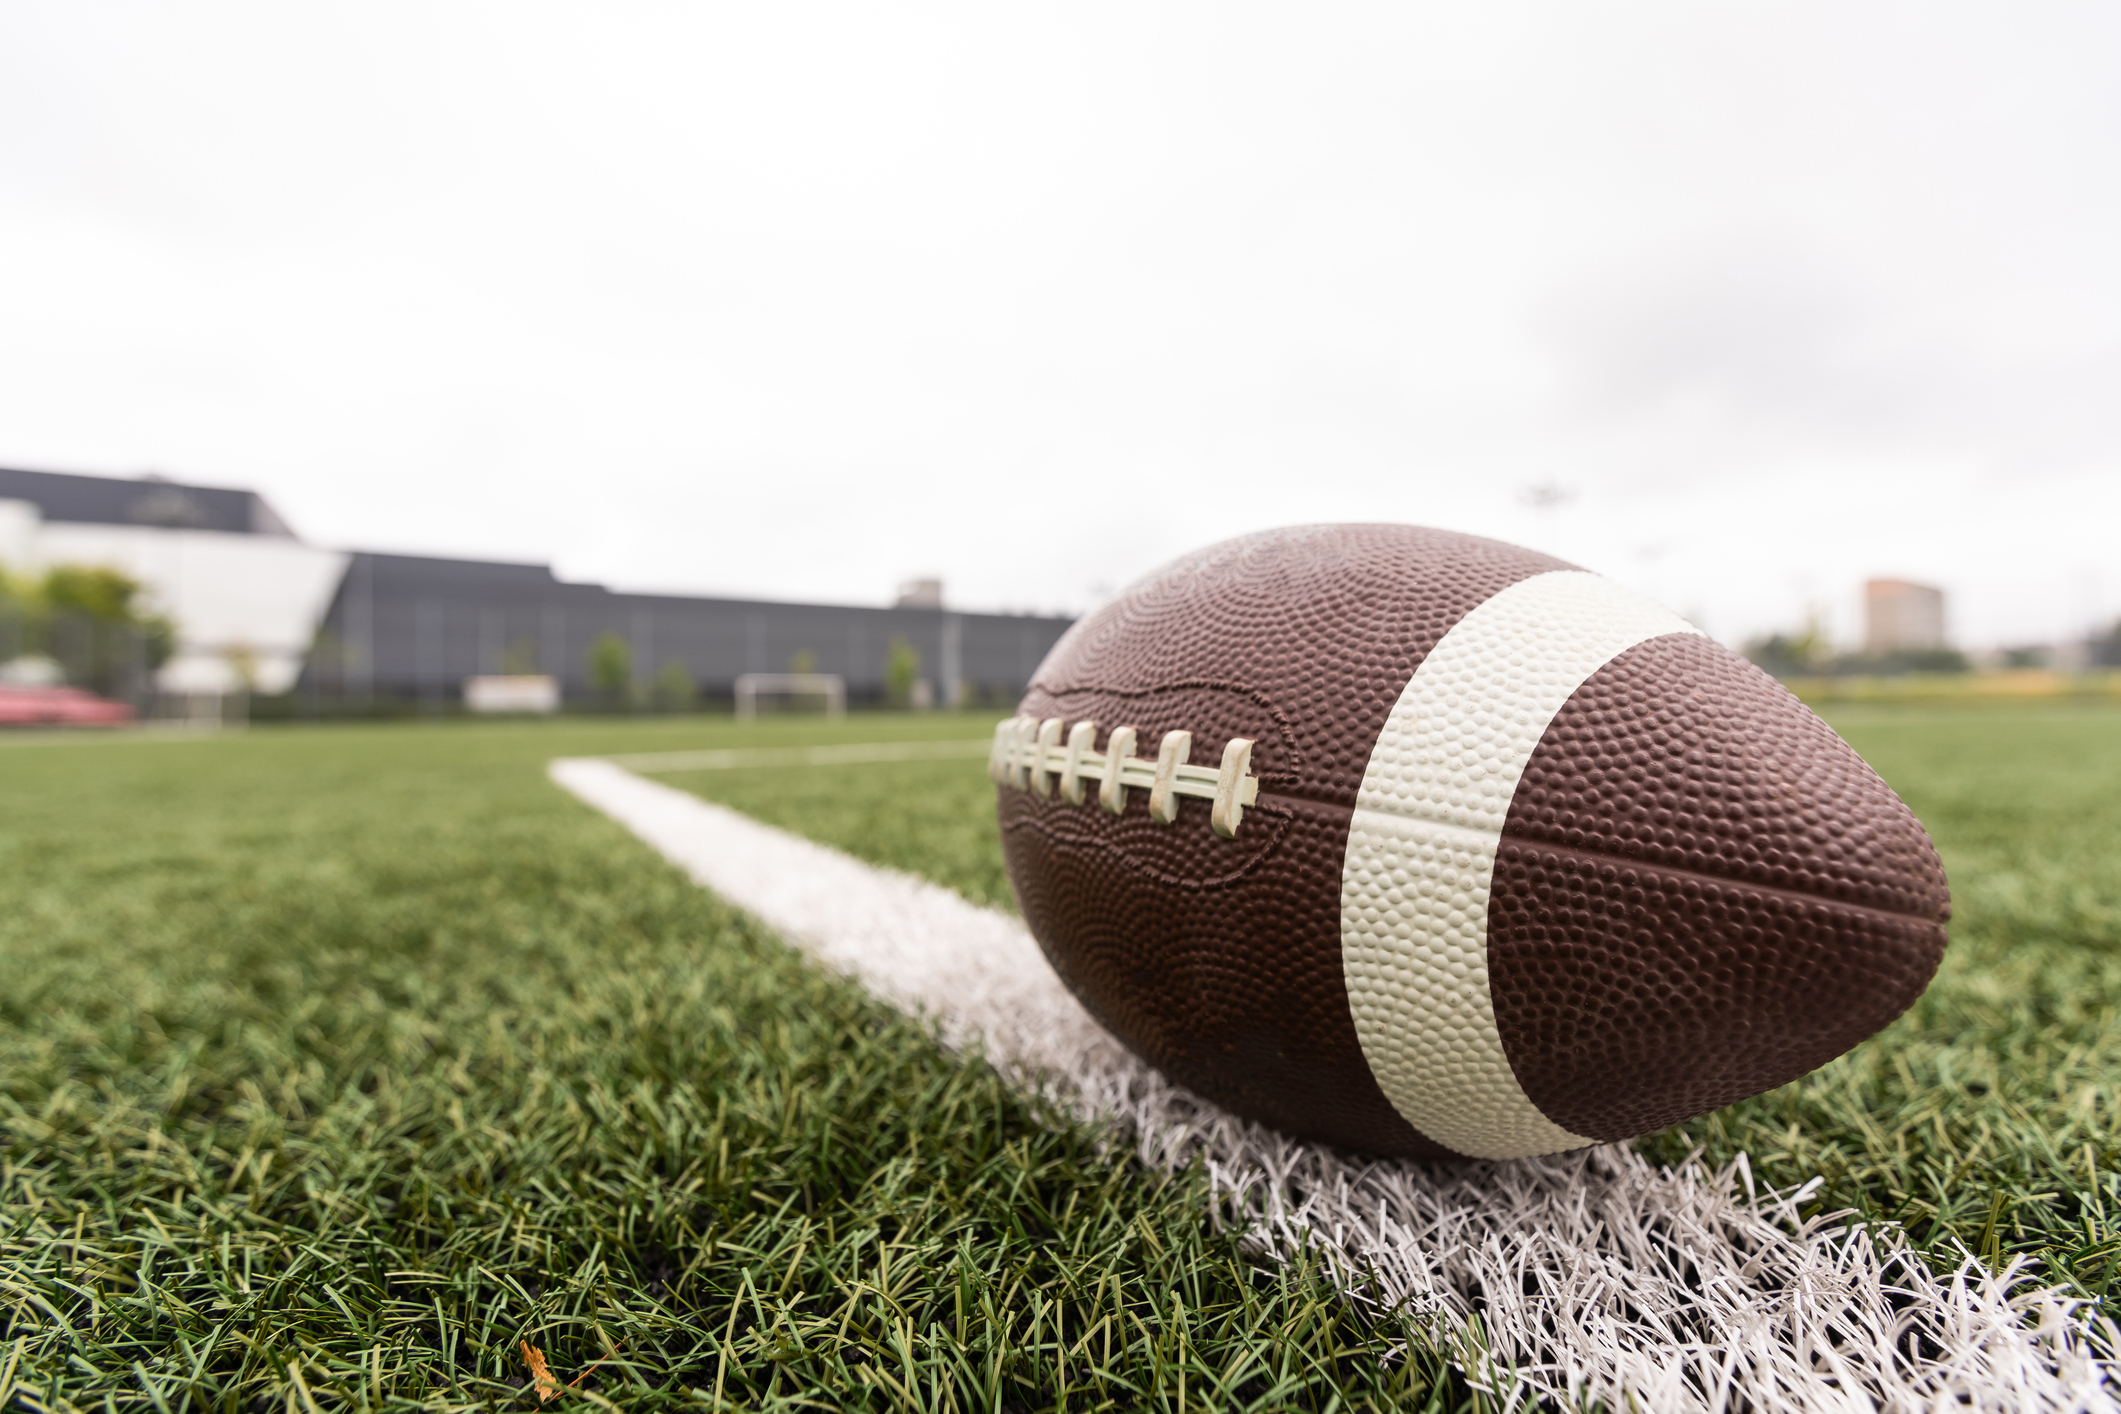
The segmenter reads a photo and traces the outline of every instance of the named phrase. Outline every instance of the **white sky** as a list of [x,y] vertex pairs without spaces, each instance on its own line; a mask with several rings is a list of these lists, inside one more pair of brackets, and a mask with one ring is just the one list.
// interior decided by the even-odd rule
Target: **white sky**
[[[318,543],[553,561],[563,575],[631,587],[882,603],[902,576],[940,573],[960,606],[1079,610],[1171,555],[1252,527],[1320,519],[1414,520],[1535,543],[1642,586],[1731,641],[1822,607],[1846,639],[1868,574],[1941,582],[1962,644],[2048,640],[2121,613],[2121,16],[2109,5],[916,6],[871,4],[132,6],[58,3],[0,8],[0,464],[254,486]],[[1535,484],[1574,492],[1544,519],[1523,497]]]

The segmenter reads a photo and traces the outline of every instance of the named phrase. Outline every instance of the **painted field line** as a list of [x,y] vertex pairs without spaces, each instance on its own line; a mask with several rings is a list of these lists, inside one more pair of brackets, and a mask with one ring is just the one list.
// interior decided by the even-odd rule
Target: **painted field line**
[[810,747],[772,748],[744,748],[621,755],[600,758],[638,775],[785,765],[814,765],[876,763],[919,760],[956,760],[986,757],[992,747],[992,737],[973,739],[915,742],[855,743]]
[[904,1009],[933,1017],[952,1046],[980,1045],[1000,1069],[1119,1134],[1149,1166],[1169,1170],[1201,1157],[1217,1189],[1216,1221],[1237,1225],[1266,1253],[1285,1258],[1307,1246],[1330,1262],[1352,1300],[1401,1304],[1421,1317],[1470,1378],[1512,1408],[1535,1396],[1653,1410],[2103,1410],[2114,1409],[2116,1329],[2077,1303],[1971,1260],[1940,1278],[1892,1227],[1850,1228],[1835,1215],[1802,1217],[1805,1190],[1758,1194],[1743,1161],[1722,1172],[1655,1166],[1616,1144],[1552,1159],[1442,1166],[1367,1161],[1292,1141],[1227,1115],[1163,1081],[1099,1028],[1058,982],[1021,923],[919,879],[879,869],[601,761],[554,761],[552,778],[809,954]]

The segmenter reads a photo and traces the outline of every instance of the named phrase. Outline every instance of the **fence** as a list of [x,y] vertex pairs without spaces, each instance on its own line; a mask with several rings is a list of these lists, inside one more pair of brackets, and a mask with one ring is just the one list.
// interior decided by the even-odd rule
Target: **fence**
[[0,664],[49,658],[65,683],[132,706],[137,714],[147,716],[155,709],[153,645],[147,632],[136,625],[69,610],[57,610],[30,615],[18,604],[0,602]]

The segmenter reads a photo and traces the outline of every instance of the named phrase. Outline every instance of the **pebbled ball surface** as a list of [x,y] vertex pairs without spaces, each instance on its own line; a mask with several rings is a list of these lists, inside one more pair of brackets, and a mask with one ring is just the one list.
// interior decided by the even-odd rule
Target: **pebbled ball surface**
[[1165,729],[1193,731],[1196,760],[1212,764],[1229,737],[1252,737],[1262,794],[1233,841],[1213,835],[1205,801],[1186,801],[1171,827],[1148,820],[1146,791],[1132,791],[1124,816],[1008,788],[998,791],[1004,852],[1026,921],[1065,982],[1118,1038],[1177,1082],[1233,1110],[1290,1133],[1374,1153],[1434,1157],[1451,1153],[1408,1126],[1379,1091],[1356,1038],[1342,974],[1339,891],[1350,816],[1374,741],[1406,680],[1452,624],[1501,588],[1563,563],[1478,537],[1402,526],[1327,526],[1275,531],[1226,543],[1178,561],[1072,628],[1041,666],[1019,710],[1032,716],[1096,721],[1099,751],[1116,725],[1138,728],[1137,753],[1151,755]]
[[[1018,710],[1033,717],[1096,721],[1099,751],[1116,725],[1138,728],[1137,754],[1150,756],[1165,729],[1191,730],[1194,761],[1212,765],[1230,736],[1252,737],[1261,795],[1234,841],[1213,835],[1205,801],[1186,800],[1171,827],[1148,820],[1146,790],[1132,790],[1124,815],[1004,787],[998,805],[1005,857],[1027,923],[1064,981],[1120,1040],[1184,1087],[1290,1134],[1378,1154],[1434,1158],[1452,1152],[1413,1128],[1386,1102],[1357,1040],[1342,972],[1341,889],[1351,814],[1373,746],[1402,689],[1447,630],[1498,590],[1565,563],[1494,541],[1409,526],[1320,526],[1269,532],[1215,546],[1168,566],[1072,628],[1042,664]],[[1770,679],[1709,640],[1675,635],[1638,644],[1585,681],[1542,736],[1507,814],[1487,914],[1491,1000],[1510,1066],[1539,1109],[1574,1134],[1618,1138],[1646,1132],[1795,1078],[1874,1031],[1911,1003],[1937,964],[1949,905],[1942,872],[1919,824],[1851,749]]]
[[1934,849],[1914,816],[1852,748],[1769,676],[1710,640],[1676,636],[1653,639],[1620,655],[1585,682],[1548,727],[1525,772],[1505,824],[1488,911],[1490,985],[1507,1054],[1524,1090],[1555,1123],[1582,1135],[1620,1139],[1655,1130],[1782,1084],[1836,1057],[1899,1015],[1929,983],[1944,949],[1949,893]]

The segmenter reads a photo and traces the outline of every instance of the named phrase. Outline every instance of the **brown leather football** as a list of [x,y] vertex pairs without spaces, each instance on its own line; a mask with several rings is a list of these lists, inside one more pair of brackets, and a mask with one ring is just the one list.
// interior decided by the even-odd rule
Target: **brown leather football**
[[1546,556],[1475,536],[1389,524],[1280,529],[1216,545],[1157,571],[1069,631],[1044,661],[991,758],[1007,864],[1026,920],[1061,977],[1104,1025],[1176,1083],[1288,1133],[1378,1154],[1502,1158],[1554,1152],[1653,1131],[1800,1077],[1875,1032],[1908,1007],[1932,977],[1946,941],[1948,886],[1928,836],[1896,795],[1835,733],[1771,678],[1634,591]]

